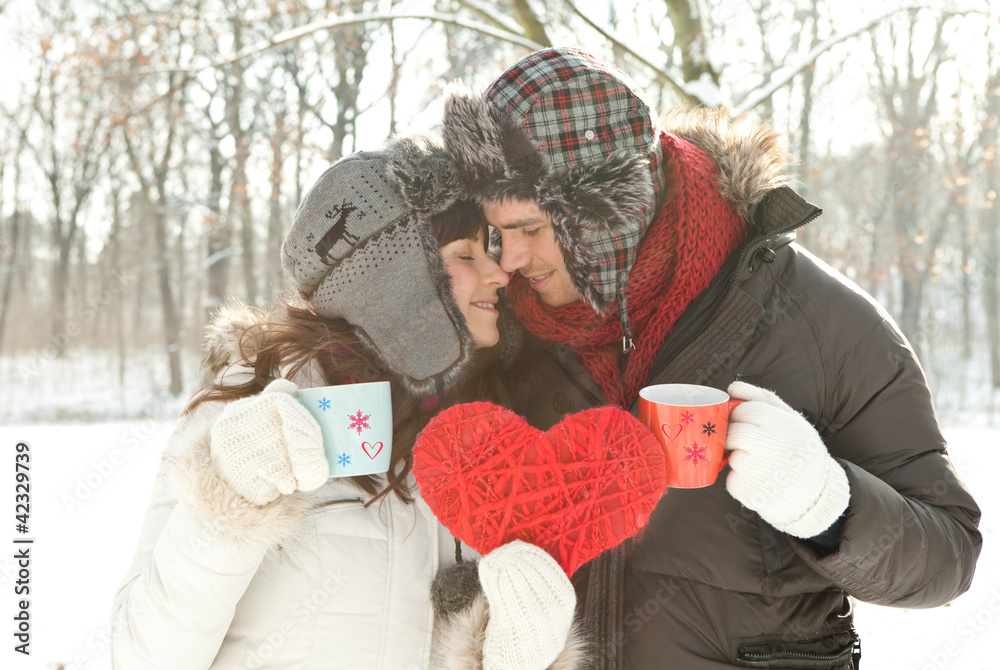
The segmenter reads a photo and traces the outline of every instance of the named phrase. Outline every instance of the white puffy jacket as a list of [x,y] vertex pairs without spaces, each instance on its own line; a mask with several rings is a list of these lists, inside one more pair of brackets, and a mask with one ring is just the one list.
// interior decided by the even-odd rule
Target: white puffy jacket
[[[460,613],[435,621],[430,588],[442,558],[453,556],[454,542],[412,485],[413,505],[402,503],[393,493],[367,508],[370,497],[346,479],[330,479],[316,491],[292,493],[260,507],[248,503],[225,484],[210,459],[209,430],[225,405],[210,401],[181,418],[167,445],[131,566],[114,599],[111,620],[112,667],[116,670],[280,669],[287,670],[481,670],[483,635],[489,616],[482,592]],[[229,385],[246,381],[247,370],[236,364],[233,344],[253,318],[240,311],[228,311],[209,328],[206,374]],[[583,641],[575,630],[551,670],[571,670],[583,664]],[[326,383],[316,365],[292,379],[301,389]],[[435,655],[431,655],[432,634],[436,626]],[[476,554],[465,546],[465,557]]]
[[428,668],[433,617],[429,587],[438,566],[440,525],[421,498],[409,506],[392,495],[366,509],[368,496],[344,479],[332,479],[316,491],[283,496],[269,505],[254,507],[232,492],[217,475],[209,459],[208,431],[221,410],[220,403],[206,403],[181,421],[168,443],[132,564],[115,598],[112,615],[112,657],[115,670],[183,668],[415,669]]

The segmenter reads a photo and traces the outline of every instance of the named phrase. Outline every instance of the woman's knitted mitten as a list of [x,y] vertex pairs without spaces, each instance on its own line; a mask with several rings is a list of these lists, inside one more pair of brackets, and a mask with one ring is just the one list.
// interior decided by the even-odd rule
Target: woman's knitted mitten
[[573,620],[576,598],[573,587],[563,570],[549,554],[535,545],[515,540],[492,551],[479,562],[480,581],[489,606],[489,621],[486,628],[483,655],[483,670],[543,670],[551,665],[565,646]]
[[324,453],[321,428],[317,421],[297,399],[298,387],[289,380],[275,379],[258,395],[234,401],[227,405],[212,427],[210,433],[210,447],[212,459],[225,482],[238,494],[253,505],[265,505],[282,494],[289,494],[297,490],[308,491],[320,487],[329,478],[329,466]]

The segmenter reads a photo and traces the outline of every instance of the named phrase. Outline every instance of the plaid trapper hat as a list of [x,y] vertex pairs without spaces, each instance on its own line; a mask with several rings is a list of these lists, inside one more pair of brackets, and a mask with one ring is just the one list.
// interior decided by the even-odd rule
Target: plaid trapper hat
[[460,180],[470,196],[482,201],[506,198],[532,200],[549,214],[570,276],[582,296],[601,313],[623,294],[639,242],[653,218],[656,196],[664,191],[658,118],[633,81],[614,66],[576,49],[562,48],[534,52],[511,67],[490,86],[483,96],[455,90],[445,104],[444,144],[455,163]]

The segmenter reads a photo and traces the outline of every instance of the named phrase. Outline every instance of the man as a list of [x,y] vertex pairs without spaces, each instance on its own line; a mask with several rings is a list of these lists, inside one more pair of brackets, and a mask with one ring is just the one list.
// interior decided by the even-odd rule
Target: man
[[608,64],[575,49],[551,49],[528,55],[498,78],[481,97],[454,91],[446,103],[443,140],[468,194],[478,199],[502,242],[501,268],[513,274],[508,290],[515,313],[531,335],[510,374],[515,407],[536,426],[547,429],[567,413],[609,402],[636,411],[638,391],[646,385],[677,382],[713,386],[747,402],[733,411],[728,444],[731,465],[710,488],[670,491],[637,541],[594,560],[573,577],[601,667],[711,669],[736,666],[855,668],[860,654],[849,598],[899,607],[930,607],[945,603],[968,589],[981,545],[978,507],[951,467],[920,365],[890,317],[857,287],[793,242],[793,231],[821,214],[784,184],[785,161],[773,132],[707,112],[673,114],[661,123],[632,80]]

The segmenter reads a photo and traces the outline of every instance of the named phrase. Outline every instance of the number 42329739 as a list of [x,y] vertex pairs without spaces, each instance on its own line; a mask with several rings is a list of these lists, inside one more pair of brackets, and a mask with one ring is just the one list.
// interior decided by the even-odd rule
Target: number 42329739
[[28,523],[30,512],[30,446],[22,442],[16,445],[15,466],[15,501],[16,505],[15,516],[17,523],[16,530],[22,534],[28,532]]

